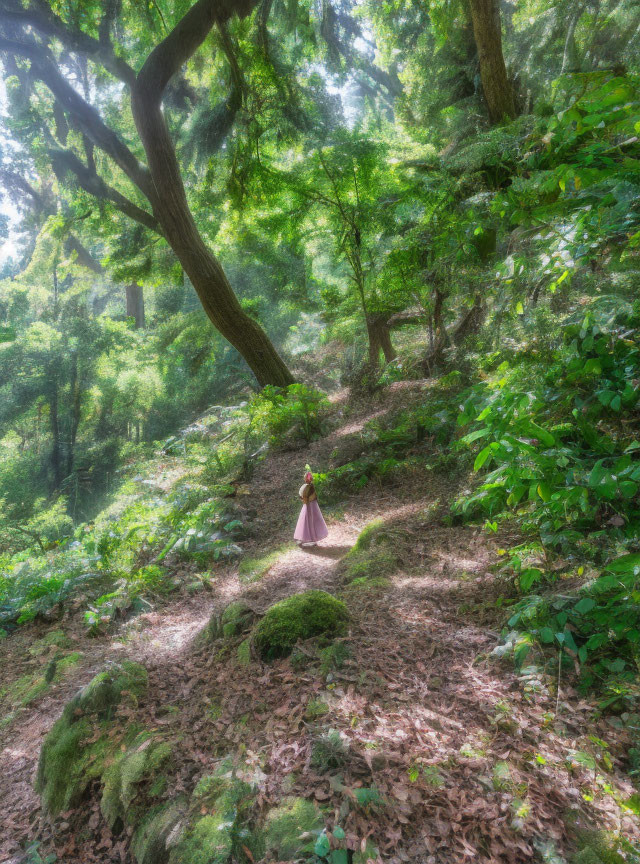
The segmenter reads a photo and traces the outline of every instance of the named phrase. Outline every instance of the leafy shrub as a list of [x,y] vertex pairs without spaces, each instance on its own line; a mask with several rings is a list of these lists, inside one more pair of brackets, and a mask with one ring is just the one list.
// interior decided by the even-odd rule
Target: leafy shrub
[[251,411],[258,426],[265,429],[272,444],[282,446],[287,435],[292,433],[299,436],[308,443],[321,433],[321,421],[329,406],[329,402],[324,394],[303,384],[292,384],[284,390],[270,386],[266,387],[252,399]]
[[[582,587],[578,595],[543,598],[539,596],[528,597],[519,603],[509,621],[509,627],[522,629],[544,645],[554,646],[580,664],[584,684],[588,686],[614,676],[619,684],[601,704],[602,708],[613,706],[624,707],[624,689],[619,686],[625,681],[634,682],[637,671],[637,662],[640,652],[640,554],[628,554],[612,561],[598,578]],[[519,663],[525,660],[530,644],[525,638],[518,653]]]

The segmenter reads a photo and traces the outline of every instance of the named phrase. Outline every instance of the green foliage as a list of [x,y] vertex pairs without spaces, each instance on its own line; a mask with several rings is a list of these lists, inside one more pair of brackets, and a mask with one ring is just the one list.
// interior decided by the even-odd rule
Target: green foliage
[[345,631],[349,615],[346,606],[333,596],[323,591],[313,590],[294,595],[271,606],[255,628],[253,639],[258,653],[266,660],[288,655],[299,640],[304,640],[316,636],[324,636],[328,637],[340,635]]
[[584,686],[598,686],[603,694],[601,707],[620,710],[635,697],[632,689],[640,633],[637,627],[638,555],[620,553],[637,545],[640,515],[635,498],[640,487],[640,467],[635,460],[637,441],[624,420],[634,412],[638,397],[634,382],[640,371],[640,356],[635,338],[635,312],[599,312],[597,306],[578,324],[568,325],[550,363],[501,364],[494,379],[474,386],[461,394],[458,424],[470,429],[459,444],[477,450],[473,469],[484,475],[478,487],[458,500],[453,509],[467,518],[484,513],[501,520],[512,512],[535,539],[509,551],[503,570],[514,574],[523,593],[558,578],[547,570],[548,557],[558,553],[569,560],[565,566],[582,576],[586,566],[601,568],[601,574],[584,585],[579,592],[527,595],[514,609],[508,626],[521,634],[512,643],[517,661],[522,664],[534,644],[567,654],[579,666]]
[[311,755],[311,765],[320,773],[326,773],[331,770],[336,770],[342,768],[348,759],[348,748],[339,732],[333,729],[330,729],[318,737],[314,742]]
[[321,421],[328,408],[329,403],[325,395],[302,384],[292,384],[284,391],[270,386],[263,388],[261,392],[253,398],[250,410],[257,426],[265,429],[273,446],[282,447],[292,436],[301,438],[308,444],[321,433]]

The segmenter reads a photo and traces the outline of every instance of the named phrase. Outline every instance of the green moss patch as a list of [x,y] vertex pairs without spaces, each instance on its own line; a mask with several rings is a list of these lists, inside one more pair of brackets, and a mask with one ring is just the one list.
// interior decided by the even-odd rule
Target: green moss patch
[[242,600],[230,603],[221,614],[217,612],[213,615],[203,633],[205,640],[214,640],[222,638],[231,639],[248,631],[256,620],[256,613]]
[[[215,773],[201,779],[193,792],[192,807],[193,816],[176,846],[171,851],[170,864],[226,864],[231,861],[243,861],[250,860],[245,851],[249,850],[253,859],[258,861],[262,856],[262,842],[249,825],[254,796],[251,786],[235,776],[229,760],[224,760]],[[201,815],[204,809],[211,811]]]
[[571,859],[571,864],[624,864],[625,859],[618,850],[615,836],[603,831],[579,831],[578,838],[579,851]]
[[44,637],[34,642],[29,649],[29,653],[35,657],[48,653],[57,649],[69,649],[73,643],[62,630],[55,630],[50,632]]
[[324,820],[317,806],[311,801],[296,797],[288,797],[277,807],[268,812],[264,826],[265,850],[267,857],[280,861],[290,861],[309,856],[313,851],[315,840],[324,827]]
[[376,551],[373,550],[359,554],[348,560],[344,575],[345,580],[348,585],[355,585],[367,583],[372,584],[386,584],[389,576],[398,568],[398,559],[390,550],[382,550]]
[[255,629],[253,639],[257,650],[261,657],[267,660],[288,655],[299,640],[305,640],[315,636],[337,636],[345,632],[349,616],[344,603],[326,592],[314,590],[294,595],[270,607]]
[[398,557],[390,547],[392,538],[390,533],[383,520],[378,519],[366,526],[360,534],[353,547],[343,559],[343,569],[344,579],[347,585],[355,587],[360,586],[372,587],[376,585],[385,585],[389,576],[397,569],[400,563]]
[[21,706],[25,707],[45,693],[49,688],[50,684],[60,682],[71,669],[77,665],[82,657],[82,652],[73,652],[67,655],[52,658],[46,665],[43,673],[23,675],[0,692],[0,698],[5,699],[13,707]]
[[247,666],[251,663],[251,639],[245,639],[239,644],[237,651],[237,660],[240,665]]
[[238,569],[242,581],[247,582],[252,582],[257,581],[264,576],[279,559],[285,553],[293,547],[290,543],[262,556],[244,559],[240,563]]
[[61,716],[46,736],[41,750],[36,781],[36,791],[41,795],[44,808],[52,817],[78,803],[91,781],[101,776],[110,751],[115,745],[113,739],[109,739],[104,728],[112,718],[116,708],[126,693],[136,699],[146,688],[147,677],[145,668],[128,660],[119,664],[115,664],[97,675],[66,705]]
[[179,799],[166,804],[158,805],[149,811],[134,833],[131,845],[131,850],[138,864],[166,864],[169,859],[169,851],[166,843],[178,828],[185,815],[186,803],[184,799]]
[[313,721],[327,714],[330,710],[329,706],[325,701],[315,698],[311,698],[307,704],[304,715],[306,720]]
[[112,829],[126,823],[135,824],[139,822],[141,817],[149,808],[151,801],[163,792],[166,786],[166,779],[163,772],[171,756],[171,747],[167,742],[143,732],[136,736],[130,747],[116,758],[106,769],[102,777],[104,785],[101,806],[103,816]]
[[353,547],[348,554],[349,555],[371,549],[372,545],[376,545],[383,541],[386,537],[385,532],[385,524],[383,520],[379,518],[367,524],[364,529],[360,532],[356,541]]

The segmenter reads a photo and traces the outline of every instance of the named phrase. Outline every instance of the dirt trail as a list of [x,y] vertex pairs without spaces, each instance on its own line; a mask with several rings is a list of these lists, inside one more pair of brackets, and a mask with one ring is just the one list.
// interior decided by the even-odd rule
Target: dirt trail
[[[342,512],[329,516],[330,537],[315,549],[285,548],[260,581],[243,583],[235,567],[221,569],[211,594],[181,598],[124,626],[117,639],[95,642],[74,633],[76,644],[86,655],[76,673],[31,707],[0,741],[0,818],[3,823],[0,862],[21,860],[17,851],[35,837],[42,839],[41,855],[53,850],[64,864],[130,862],[127,837],[113,837],[99,816],[96,796],[79,812],[64,814],[54,833],[41,815],[31,786],[41,740],[72,691],[91,677],[105,660],[128,656],[146,664],[151,683],[138,718],[176,743],[179,761],[170,794],[189,789],[223,755],[235,752],[260,780],[260,804],[265,807],[287,794],[308,796],[327,808],[330,824],[342,826],[351,849],[364,849],[369,839],[386,863],[452,864],[469,860],[515,864],[542,859],[535,850],[554,842],[561,851],[567,844],[566,818],[585,824],[584,794],[594,798],[588,810],[597,823],[638,837],[637,824],[620,812],[594,772],[571,765],[571,753],[588,748],[587,733],[610,739],[612,731],[603,720],[586,727],[593,708],[569,689],[561,692],[559,717],[555,717],[556,697],[543,681],[525,691],[509,664],[488,659],[497,639],[478,613],[500,590],[489,570],[498,544],[473,528],[444,525],[436,505],[450,499],[452,478],[430,476],[393,488],[368,488],[344,502]],[[232,654],[199,647],[193,640],[213,612],[242,595],[258,612],[280,598],[311,587],[343,593],[352,617],[346,663],[327,674],[312,657],[293,668],[290,660],[239,667]],[[289,545],[298,505],[296,495],[305,462],[318,467],[362,449],[361,431],[372,410],[364,407],[302,453],[274,454],[260,466],[243,509],[252,513],[247,556]],[[363,526],[379,516],[397,532],[400,565],[387,584],[369,590],[344,589],[341,562]],[[336,768],[326,772],[312,760],[313,745],[331,728],[342,735]],[[0,645],[6,663],[17,662],[36,633],[26,631]],[[374,410],[383,413],[420,395],[397,388]],[[375,787],[381,798],[376,807],[356,805],[353,789]],[[310,699],[323,701],[327,713],[313,720],[305,713]],[[612,777],[625,796],[633,791],[615,762]]]

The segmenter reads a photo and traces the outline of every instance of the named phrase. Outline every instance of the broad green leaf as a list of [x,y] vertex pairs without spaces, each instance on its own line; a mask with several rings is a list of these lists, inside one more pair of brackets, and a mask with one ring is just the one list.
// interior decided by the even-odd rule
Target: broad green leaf
[[583,615],[589,612],[596,606],[596,602],[591,598],[587,597],[582,597],[574,607],[574,611],[575,611],[579,614]]
[[640,553],[632,553],[620,557],[609,563],[606,567],[607,572],[615,574],[631,574],[638,575],[640,572]]
[[550,501],[552,492],[548,484],[544,483],[540,483],[537,488],[538,495],[545,503]]
[[473,468],[474,471],[477,471],[485,464],[492,454],[492,449],[490,445],[489,445],[479,452],[475,460]]

